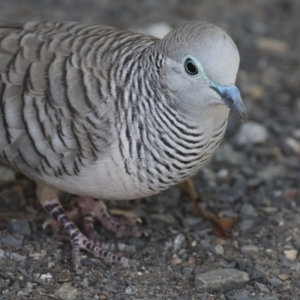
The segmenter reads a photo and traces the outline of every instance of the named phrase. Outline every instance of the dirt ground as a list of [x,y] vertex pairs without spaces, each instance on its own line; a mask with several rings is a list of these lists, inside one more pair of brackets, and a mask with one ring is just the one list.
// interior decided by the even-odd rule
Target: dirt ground
[[[238,218],[232,238],[221,238],[217,236],[211,223],[201,217],[193,215],[194,205],[175,187],[157,196],[129,202],[108,202],[109,208],[117,208],[132,211],[142,219],[140,227],[149,234],[139,239],[120,238],[98,226],[104,241],[117,240],[135,246],[136,251],[125,255],[138,261],[139,265],[136,271],[109,264],[82,252],[82,266],[76,270],[72,265],[70,244],[54,240],[49,229],[42,229],[43,220],[47,217],[34,197],[34,185],[29,181],[0,166],[0,299],[112,299],[206,299],[237,300],[260,299],[300,299],[300,263],[297,255],[300,250],[300,179],[300,0],[216,0],[212,1],[190,0],[149,0],[145,1],[131,0],[120,1],[98,0],[0,0],[0,23],[10,24],[23,23],[27,21],[68,20],[112,25],[121,28],[145,29],[154,24],[160,29],[169,26],[174,27],[185,21],[196,19],[215,23],[227,31],[232,37],[240,50],[241,64],[237,82],[249,114],[249,123],[243,126],[235,116],[231,116],[225,140],[213,159],[195,178],[196,187],[203,200],[202,205],[222,218]],[[199,288],[199,275],[218,269],[226,269],[229,273],[235,270],[246,272],[248,277],[244,285],[234,279],[232,288],[214,286],[212,277],[209,289]],[[20,193],[20,184],[24,187],[24,199]],[[12,185],[15,180],[19,186]]]

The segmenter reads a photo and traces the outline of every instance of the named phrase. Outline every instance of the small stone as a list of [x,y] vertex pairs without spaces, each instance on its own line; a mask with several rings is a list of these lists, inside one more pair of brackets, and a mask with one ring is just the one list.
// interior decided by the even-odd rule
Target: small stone
[[247,203],[245,204],[241,207],[240,213],[242,214],[242,215],[254,217],[258,216],[258,214],[256,210],[253,205]]
[[286,258],[292,261],[294,261],[297,257],[298,251],[295,249],[291,249],[289,250],[284,250],[284,254]]
[[254,220],[242,220],[239,224],[240,230],[242,231],[246,231],[250,229],[254,226]]
[[5,253],[5,251],[1,249],[0,250],[0,260],[4,257]]
[[289,46],[285,41],[272,38],[263,37],[259,37],[256,41],[256,45],[259,50],[270,53],[279,54],[284,54],[289,50]]
[[295,200],[299,198],[300,198],[300,190],[293,188],[289,188],[284,190],[283,195],[286,199]]
[[193,217],[187,217],[182,220],[184,228],[185,227],[191,228],[194,227],[198,225],[203,222],[202,221],[201,218],[197,217],[199,218]]
[[235,151],[231,145],[227,143],[223,143],[216,151],[215,155],[212,159],[218,162],[224,162],[228,163],[232,165],[239,165],[243,164],[245,157],[243,154],[237,151]]
[[197,295],[200,300],[205,300],[209,299],[210,295],[207,293],[202,293]]
[[278,210],[278,208],[270,206],[261,208],[262,210],[263,211],[267,214],[270,215],[275,214]]
[[267,280],[272,286],[276,288],[281,286],[282,285],[282,281],[280,279],[273,277],[275,278],[267,278]]
[[263,272],[260,271],[255,268],[247,268],[247,272],[249,275],[251,280],[255,280],[263,278],[265,276]]
[[194,269],[195,268],[189,267],[183,267],[181,271],[183,275],[187,275],[185,276],[191,275]]
[[42,274],[40,277],[40,279],[44,280],[48,280],[53,278],[53,276],[49,273],[44,273],[46,274]]
[[178,265],[182,263],[182,260],[180,258],[176,257],[171,260],[171,265]]
[[125,290],[125,294],[130,295],[133,293],[131,286],[128,286]]
[[296,140],[290,137],[286,138],[285,141],[286,144],[291,150],[294,154],[299,155],[300,153],[300,145],[299,141]]
[[241,247],[241,251],[242,253],[257,252],[259,251],[259,248],[257,246],[253,245],[246,245]]
[[262,144],[266,142],[268,138],[268,132],[265,126],[261,124],[254,122],[250,122],[242,124],[237,134],[236,139],[237,144],[241,145],[256,144]]
[[217,176],[218,181],[223,182],[224,182],[228,179],[229,175],[229,173],[228,169],[222,169],[218,171]]
[[175,216],[171,216],[173,215],[166,213],[168,214],[151,214],[150,217],[151,218],[153,219],[162,221],[169,224],[174,224],[176,221],[174,217]]
[[9,221],[7,225],[7,230],[13,235],[24,235],[29,236],[31,235],[31,231],[28,222],[25,220],[13,219]]
[[21,262],[25,260],[26,258],[26,256],[21,255],[17,253],[14,253],[14,252],[10,254],[11,259],[12,259],[17,262]]
[[22,245],[22,241],[20,239],[16,239],[15,237],[8,235],[10,236],[6,236],[2,238],[1,239],[1,243],[5,246],[10,247],[14,247],[16,248],[21,246]]
[[235,269],[217,269],[208,272],[197,275],[195,279],[195,287],[198,292],[217,292],[215,293],[231,291],[230,290],[242,288],[250,280],[249,275],[245,272],[239,271]]
[[246,270],[247,266],[247,262],[241,259],[237,258],[235,260],[236,266],[238,270],[242,271]]
[[195,257],[194,256],[190,256],[188,259],[188,260],[187,264],[193,266],[195,263]]
[[253,299],[250,294],[246,291],[239,291],[235,293],[234,294],[232,299],[235,300],[251,300]]
[[255,100],[262,100],[264,98],[265,94],[263,87],[259,85],[254,84],[250,86],[249,87],[248,91],[249,93],[251,98]]
[[219,255],[223,255],[224,253],[224,249],[222,245],[216,245],[214,248],[214,252]]
[[258,289],[258,291],[265,294],[265,293],[269,293],[270,292],[266,285],[263,284],[258,282],[255,282],[254,286]]
[[185,240],[185,238],[183,234],[178,234],[174,240],[174,244],[173,249],[176,251],[180,249],[182,245]]
[[69,283],[66,283],[62,284],[60,288],[54,292],[54,296],[61,300],[74,300],[78,299],[78,289],[72,287],[71,283],[67,282]]
[[285,274],[279,274],[278,277],[280,280],[285,281],[291,278],[291,275]]

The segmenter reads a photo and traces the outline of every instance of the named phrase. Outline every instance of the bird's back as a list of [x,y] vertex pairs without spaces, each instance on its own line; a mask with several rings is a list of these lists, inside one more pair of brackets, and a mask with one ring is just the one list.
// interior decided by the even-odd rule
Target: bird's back
[[0,129],[0,154],[1,160],[15,167],[29,176],[37,180],[47,177],[62,178],[66,176],[75,176],[84,168],[91,164],[107,152],[114,138],[113,113],[116,85],[122,85],[116,81],[117,64],[122,64],[121,58],[126,56],[126,52],[135,47],[141,51],[156,39],[127,32],[104,26],[87,26],[75,23],[29,23],[19,28],[0,27],[0,108],[1,112]]

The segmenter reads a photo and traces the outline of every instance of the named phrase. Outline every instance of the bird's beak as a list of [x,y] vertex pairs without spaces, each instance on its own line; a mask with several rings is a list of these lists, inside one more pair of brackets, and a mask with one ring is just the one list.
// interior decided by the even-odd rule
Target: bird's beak
[[211,83],[211,87],[220,95],[225,105],[226,105],[231,109],[236,112],[240,119],[244,122],[248,121],[247,112],[243,102],[238,88],[234,85],[224,86],[213,83]]

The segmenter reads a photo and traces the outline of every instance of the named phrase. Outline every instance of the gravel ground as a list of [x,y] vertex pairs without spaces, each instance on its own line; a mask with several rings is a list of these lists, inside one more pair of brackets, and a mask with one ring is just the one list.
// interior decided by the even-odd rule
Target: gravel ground
[[[140,261],[137,270],[130,270],[107,264],[82,252],[82,266],[75,271],[70,259],[71,249],[69,244],[64,244],[52,238],[50,230],[42,230],[43,220],[46,216],[34,197],[33,183],[0,166],[0,299],[157,299],[209,299],[246,300],[250,299],[287,300],[300,299],[300,266],[298,255],[300,248],[299,217],[300,197],[299,181],[300,173],[300,109],[300,37],[299,30],[300,0],[294,0],[241,0],[189,1],[169,0],[126,1],[90,0],[46,0],[42,1],[0,0],[0,23],[20,23],[30,20],[76,20],[88,23],[97,23],[113,25],[122,28],[132,28],[160,34],[184,21],[195,19],[206,20],[217,24],[229,32],[238,45],[241,55],[241,66],[238,81],[249,115],[250,122],[242,125],[235,116],[231,116],[226,138],[210,164],[195,177],[196,186],[203,199],[203,206],[213,211],[221,217],[238,217],[232,239],[223,239],[216,236],[210,223],[199,216],[192,216],[193,204],[175,187],[155,197],[128,202],[109,202],[108,207],[133,211],[142,218],[141,229],[147,229],[148,235],[140,239],[122,238],[117,239],[134,246],[137,250],[126,255]],[[105,242],[116,239],[115,235],[98,226]],[[20,186],[24,187],[24,199],[20,193]],[[12,185],[15,180],[19,185]]]

